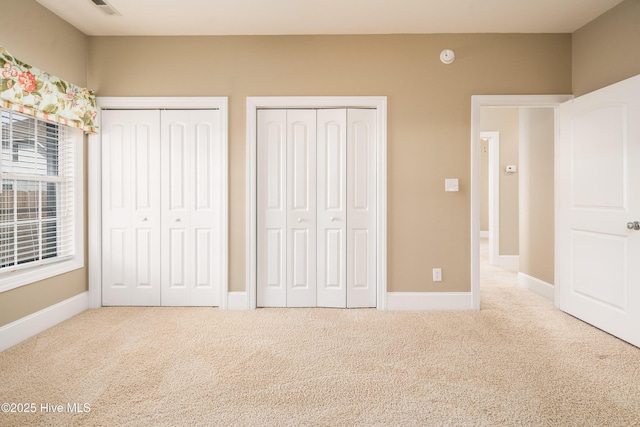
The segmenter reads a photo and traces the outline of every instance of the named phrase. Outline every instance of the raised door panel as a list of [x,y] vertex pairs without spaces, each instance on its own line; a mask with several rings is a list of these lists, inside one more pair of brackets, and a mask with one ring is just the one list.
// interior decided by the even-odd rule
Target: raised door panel
[[123,111],[109,110],[103,112],[102,121],[102,196],[102,238],[103,305],[158,305],[160,301],[160,244],[159,231],[160,223],[159,148],[160,144],[159,125],[159,113],[155,111]]
[[560,139],[556,149],[557,211],[557,239],[556,284],[559,288],[559,306],[562,310],[635,345],[640,345],[640,287],[634,285],[640,282],[640,266],[635,260],[640,259],[640,232],[627,228],[627,222],[640,221],[640,199],[634,186],[640,181],[640,122],[635,118],[640,117],[640,75],[567,102],[560,107]]
[[347,129],[346,122],[347,118],[346,109],[329,109],[317,111],[317,204],[317,305],[321,307],[332,307],[341,308],[346,307],[346,280],[347,276],[346,253],[346,230],[347,218],[346,209],[347,153]]
[[316,110],[288,110],[287,115],[286,167],[287,177],[286,182],[287,192],[286,196],[287,204],[287,275],[286,306],[291,307],[310,307],[316,305],[316,122]]
[[113,294],[118,294],[121,299],[120,304],[127,305],[131,305],[130,288],[127,271],[129,268],[129,249],[130,245],[128,237],[130,233],[128,228],[118,228],[112,227],[107,231],[103,237],[103,241],[105,248],[105,252],[103,255],[103,267],[107,269],[103,274],[103,287],[106,297],[106,301],[103,301],[103,305],[118,305],[118,301],[114,299]]
[[348,109],[347,114],[347,248],[347,307],[376,307],[376,301],[376,193],[376,144],[377,140],[376,115],[376,110],[370,109]]
[[627,166],[626,157],[628,149],[625,131],[627,119],[627,106],[622,104],[601,105],[601,106],[581,112],[572,118],[571,130],[573,142],[571,148],[572,176],[572,204],[575,209],[604,209],[625,210],[626,206]]
[[287,225],[287,190],[286,181],[287,131],[286,110],[259,110],[257,117],[257,211],[257,307],[286,307],[286,277],[287,259],[286,255]]

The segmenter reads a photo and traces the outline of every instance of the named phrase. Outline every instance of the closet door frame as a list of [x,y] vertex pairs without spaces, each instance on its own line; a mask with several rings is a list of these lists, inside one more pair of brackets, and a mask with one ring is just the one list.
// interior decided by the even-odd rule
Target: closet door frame
[[246,104],[246,221],[246,293],[233,292],[233,308],[242,309],[255,309],[257,305],[257,141],[257,110],[270,108],[283,109],[309,108],[313,109],[332,108],[368,108],[376,110],[377,139],[376,144],[376,216],[377,220],[376,229],[377,238],[376,243],[376,280],[377,288],[376,309],[386,310],[387,300],[387,232],[387,195],[387,96],[323,97],[302,97],[247,97]]
[[[98,115],[95,122],[100,127],[102,111],[108,109],[214,109],[220,110],[220,133],[219,137],[222,144],[220,179],[221,184],[220,193],[223,204],[221,211],[220,237],[222,247],[220,251],[221,257],[220,264],[222,268],[220,272],[220,309],[227,309],[228,279],[228,97],[97,97]],[[101,133],[88,135],[88,213],[89,221],[88,230],[89,252],[89,288],[88,292],[90,308],[98,308],[102,306],[101,290],[102,286],[102,222],[101,218],[102,208],[101,182],[102,178],[102,153]]]

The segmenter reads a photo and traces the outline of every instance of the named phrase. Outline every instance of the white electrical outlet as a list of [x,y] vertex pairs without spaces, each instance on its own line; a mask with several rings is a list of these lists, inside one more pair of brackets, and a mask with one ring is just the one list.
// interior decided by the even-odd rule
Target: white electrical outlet
[[442,280],[442,273],[441,268],[434,268],[433,271],[433,281],[436,282],[441,282]]

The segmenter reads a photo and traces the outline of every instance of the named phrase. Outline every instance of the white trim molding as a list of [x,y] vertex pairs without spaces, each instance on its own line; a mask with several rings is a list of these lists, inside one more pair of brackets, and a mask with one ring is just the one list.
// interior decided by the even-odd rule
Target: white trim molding
[[472,95],[471,100],[471,226],[470,242],[471,246],[471,292],[473,303],[473,309],[480,309],[480,248],[479,244],[480,234],[480,192],[481,180],[480,167],[481,163],[480,148],[481,131],[480,120],[482,107],[548,107],[557,108],[562,103],[572,99],[573,95]]
[[[221,275],[220,308],[226,308],[228,289],[228,118],[228,97],[97,97],[98,113],[96,124],[100,127],[102,110],[109,109],[219,109],[221,116],[220,136],[222,143],[223,158],[222,163],[224,169],[220,171],[221,175],[222,198],[225,202],[222,209],[221,240],[222,268]],[[89,210],[89,308],[102,307],[101,288],[102,284],[101,251],[102,245],[101,238],[102,223],[101,218],[102,180],[101,133],[89,136],[88,182]]]
[[89,308],[89,301],[88,292],[84,292],[75,296],[8,324],[0,327],[0,352],[5,350],[11,347],[84,311]]
[[449,311],[472,310],[473,306],[472,296],[470,292],[391,292],[387,294],[387,310],[405,311],[409,310],[418,311]]
[[228,299],[226,309],[229,310],[246,310],[248,305],[247,300],[247,293],[243,291],[229,291],[228,294]]
[[518,286],[529,290],[547,299],[552,302],[554,301],[555,288],[552,284],[526,274],[519,271],[518,276]]
[[257,277],[257,232],[256,228],[257,214],[257,142],[256,121],[258,108],[369,108],[376,109],[377,129],[378,140],[376,157],[377,179],[377,263],[376,271],[377,282],[377,308],[382,310],[386,309],[387,289],[387,215],[387,96],[356,96],[352,97],[332,96],[296,96],[292,97],[247,97],[246,102],[246,259],[246,309],[256,309]]

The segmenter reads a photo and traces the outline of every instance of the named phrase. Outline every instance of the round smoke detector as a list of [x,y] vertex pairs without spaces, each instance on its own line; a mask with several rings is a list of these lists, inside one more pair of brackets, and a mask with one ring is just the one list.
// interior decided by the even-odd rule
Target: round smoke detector
[[444,49],[440,54],[440,60],[445,64],[450,64],[454,62],[455,58],[455,53],[450,49]]

